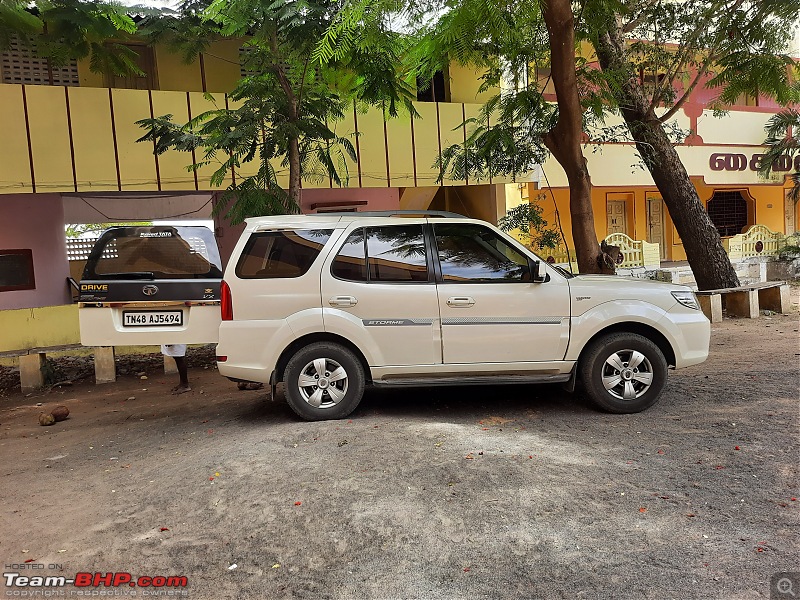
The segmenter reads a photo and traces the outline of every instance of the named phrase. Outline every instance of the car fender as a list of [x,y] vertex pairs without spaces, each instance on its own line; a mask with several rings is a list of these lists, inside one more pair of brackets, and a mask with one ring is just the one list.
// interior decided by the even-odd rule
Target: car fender
[[570,340],[564,360],[577,360],[580,354],[590,339],[599,332],[615,325],[627,323],[635,323],[649,326],[661,333],[675,350],[678,345],[674,335],[675,329],[665,328],[661,320],[668,314],[664,309],[649,303],[633,300],[619,300],[602,303],[571,319]]

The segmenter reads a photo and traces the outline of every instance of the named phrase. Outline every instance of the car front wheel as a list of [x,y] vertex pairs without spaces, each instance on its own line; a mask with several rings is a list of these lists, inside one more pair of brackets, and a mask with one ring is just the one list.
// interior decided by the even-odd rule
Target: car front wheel
[[308,345],[296,352],[289,361],[284,372],[284,383],[287,401],[291,408],[303,419],[313,421],[345,418],[356,408],[362,399],[365,383],[364,370],[358,358],[349,350],[337,344],[326,342],[319,342]]
[[642,411],[653,405],[659,398],[666,382],[668,368],[665,357],[657,345],[647,338],[637,334],[621,332],[607,335],[595,340],[586,350],[579,366],[581,378],[587,393],[594,402],[605,410],[615,413],[634,413]]

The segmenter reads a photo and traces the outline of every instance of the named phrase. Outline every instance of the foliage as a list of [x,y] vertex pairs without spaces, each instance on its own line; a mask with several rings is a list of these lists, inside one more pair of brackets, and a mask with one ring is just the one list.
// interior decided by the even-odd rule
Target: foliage
[[[215,0],[207,6],[183,4],[178,16],[168,14],[167,21],[147,23],[146,31],[157,39],[170,39],[189,58],[201,50],[209,39],[220,36],[246,39],[244,68],[247,72],[229,95],[229,107],[218,106],[183,124],[173,122],[171,114],[137,122],[148,132],[138,141],[155,141],[157,154],[169,150],[201,152],[191,170],[212,164],[215,170],[210,182],[219,187],[229,174],[235,174],[235,181],[228,187],[215,211],[225,210],[225,217],[235,224],[249,216],[298,212],[301,180],[318,182],[330,179],[334,185],[348,185],[348,163],[357,160],[353,140],[337,133],[334,124],[356,105],[380,104],[389,115],[396,115],[403,106],[410,106],[412,87],[399,80],[395,61],[402,53],[404,40],[378,25],[362,28],[358,40],[329,54],[322,53],[317,44],[340,15],[340,3],[333,0],[279,0],[268,4],[255,0]],[[254,175],[242,176],[242,166],[255,161]],[[281,183],[288,174],[288,185]]]
[[[136,24],[128,12],[132,9],[114,1],[88,0],[37,0],[33,5],[16,0],[0,0],[0,51],[8,47],[14,37],[34,49],[37,55],[47,59],[55,66],[64,66],[71,59],[89,58],[90,70],[98,73],[131,74],[140,74],[136,61],[137,55],[132,49],[119,43],[136,32]],[[136,12],[150,12],[149,8],[137,7]]]
[[608,108],[615,110],[619,88],[634,78],[649,103],[649,111],[663,124],[669,121],[699,85],[719,92],[712,108],[721,109],[737,102],[744,96],[769,95],[781,103],[789,102],[792,95],[792,74],[800,75],[800,67],[786,53],[800,6],[800,0],[762,0],[755,2],[740,0],[699,0],[691,2],[675,2],[627,0],[587,0],[580,35],[594,44],[611,23],[618,23],[628,41],[626,66],[616,71],[604,69],[598,82],[607,89],[604,98],[611,99]]
[[791,260],[796,258],[800,258],[800,233],[796,233],[785,237],[776,255],[776,260]]
[[545,200],[545,194],[540,194],[536,199],[536,203],[530,202],[523,203],[507,211],[505,215],[498,221],[498,227],[505,232],[518,231],[533,248],[556,248],[561,240],[559,232],[552,226],[548,227],[548,223],[542,216],[543,210],[540,204]]
[[[762,159],[761,164],[760,175],[767,177],[772,169],[775,161],[780,157],[786,155],[793,157],[800,155],[800,110],[790,107],[770,117],[765,128],[767,136],[764,143],[768,148]],[[795,204],[800,200],[800,171],[796,170],[788,176],[793,182],[793,187],[790,192],[790,197]]]

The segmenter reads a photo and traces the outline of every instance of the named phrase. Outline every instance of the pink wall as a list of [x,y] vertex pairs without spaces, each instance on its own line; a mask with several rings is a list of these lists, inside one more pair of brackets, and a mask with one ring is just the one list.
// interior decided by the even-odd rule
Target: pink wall
[[69,274],[64,227],[64,215],[62,202],[60,194],[10,194],[0,196],[0,249],[32,249],[36,289],[0,292],[0,309],[32,308],[46,306],[68,304],[72,301],[65,280]]
[[[357,203],[357,211],[398,210],[400,205],[400,188],[317,188],[302,190],[301,199],[301,208],[304,213],[316,212],[320,210],[336,210],[341,207],[330,205],[322,206],[312,209],[312,205],[331,203],[345,203],[350,202]],[[368,204],[360,204],[364,201]]]

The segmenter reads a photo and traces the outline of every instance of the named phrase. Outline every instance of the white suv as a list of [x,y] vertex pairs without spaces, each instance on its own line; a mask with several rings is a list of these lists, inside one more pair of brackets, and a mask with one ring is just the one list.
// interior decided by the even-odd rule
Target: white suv
[[357,407],[367,384],[384,386],[497,383],[565,382],[571,390],[580,379],[590,397],[604,409],[619,413],[640,412],[656,402],[666,382],[668,366],[679,368],[704,362],[708,355],[710,326],[689,287],[608,276],[575,276],[542,261],[517,241],[487,223],[448,213],[417,212],[398,218],[398,213],[350,213],[249,218],[221,283],[222,320],[217,351],[219,373],[233,380],[284,384],[289,405],[304,420],[342,419]]

